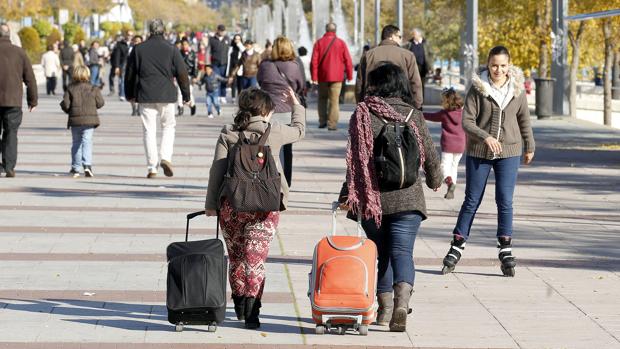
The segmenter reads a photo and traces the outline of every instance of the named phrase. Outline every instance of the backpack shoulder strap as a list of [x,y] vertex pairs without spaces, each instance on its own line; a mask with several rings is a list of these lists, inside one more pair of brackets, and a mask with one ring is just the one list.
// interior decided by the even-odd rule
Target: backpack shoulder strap
[[333,44],[336,40],[337,38],[335,35],[334,37],[329,44],[318,63],[317,67],[320,67],[323,62],[325,59]]
[[258,145],[263,146],[265,145],[266,141],[270,134],[271,128],[271,124],[269,123],[265,131],[258,141]]
[[246,144],[247,142],[247,138],[243,130],[240,130],[238,133],[238,143],[241,144]]

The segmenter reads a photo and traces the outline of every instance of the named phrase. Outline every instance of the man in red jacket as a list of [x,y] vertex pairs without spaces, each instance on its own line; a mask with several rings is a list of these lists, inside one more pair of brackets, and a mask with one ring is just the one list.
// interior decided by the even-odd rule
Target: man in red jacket
[[319,98],[318,102],[319,124],[319,128],[327,128],[331,131],[337,130],[339,114],[339,96],[346,73],[346,80],[350,81],[352,78],[352,62],[349,51],[345,42],[336,36],[336,26],[333,22],[326,25],[326,32],[322,38],[318,40],[314,45],[311,62],[311,72],[312,84],[319,84]]

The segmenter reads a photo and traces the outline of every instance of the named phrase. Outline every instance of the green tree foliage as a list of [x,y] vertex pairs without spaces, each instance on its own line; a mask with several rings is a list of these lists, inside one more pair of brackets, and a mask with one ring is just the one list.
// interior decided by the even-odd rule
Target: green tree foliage
[[62,38],[61,34],[58,29],[54,28],[53,28],[51,32],[48,36],[46,42],[47,45],[58,43],[62,40]]
[[53,27],[51,23],[50,24],[47,20],[41,19],[35,21],[32,27],[37,31],[40,38],[44,38],[50,35],[52,31]]
[[462,14],[464,10],[465,0],[439,0],[429,2],[429,7],[423,10],[424,12],[422,29],[424,29],[426,38],[432,52],[432,56],[444,60],[456,60],[460,59],[460,36],[463,23]]
[[86,35],[82,28],[80,27],[78,27],[78,28],[73,39],[73,43],[77,44],[82,40],[86,40]]
[[64,33],[64,40],[68,40],[70,42],[74,42],[74,39],[76,36],[78,29],[81,29],[79,25],[77,23],[73,22],[68,22],[61,26],[63,27],[62,28]]
[[38,32],[34,28],[30,27],[24,27],[18,32],[22,45],[22,47],[25,51],[29,58],[33,63],[39,62],[42,52],[41,43]]
[[110,22],[101,22],[100,27],[105,33],[106,38],[110,37],[114,37],[119,34],[126,35],[130,31],[135,30],[134,26],[130,23]]

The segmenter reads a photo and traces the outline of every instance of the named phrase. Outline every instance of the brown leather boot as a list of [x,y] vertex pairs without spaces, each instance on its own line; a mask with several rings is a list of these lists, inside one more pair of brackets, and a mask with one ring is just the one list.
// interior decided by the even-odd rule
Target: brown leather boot
[[390,331],[395,332],[403,332],[406,330],[406,326],[407,316],[412,311],[409,307],[409,302],[413,291],[413,287],[409,283],[403,282],[398,282],[394,287],[394,308],[392,317],[390,323],[389,322]]
[[394,311],[394,307],[393,292],[385,292],[377,295],[378,305],[379,305],[377,314],[376,323],[379,326],[388,326],[392,317],[393,309]]

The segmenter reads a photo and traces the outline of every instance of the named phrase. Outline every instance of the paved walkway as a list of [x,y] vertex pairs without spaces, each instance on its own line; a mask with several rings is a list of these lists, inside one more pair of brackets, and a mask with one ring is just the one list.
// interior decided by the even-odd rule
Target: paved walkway
[[[179,117],[174,161],[175,177],[147,180],[139,118],[127,116],[130,106],[110,97],[101,114],[102,125],[95,133],[93,178],[69,178],[71,132],[66,131],[66,117],[58,110],[59,97],[42,96],[36,113],[26,114],[21,128],[17,178],[0,178],[0,348],[371,348],[378,347],[457,348],[620,348],[620,135],[620,131],[571,120],[534,121],[538,149],[535,165],[521,169],[515,200],[515,252],[519,262],[516,278],[501,278],[493,239],[496,221],[492,184],[478,216],[464,257],[455,274],[440,275],[441,260],[448,248],[450,236],[463,195],[459,185],[455,200],[445,201],[442,194],[426,190],[430,218],[423,223],[415,248],[417,271],[412,315],[406,333],[391,333],[373,325],[368,336],[314,335],[306,293],[313,245],[330,230],[329,203],[335,199],[344,178],[347,112],[343,112],[339,132],[318,130],[316,110],[308,110],[307,138],[295,147],[295,169],[289,210],[282,214],[280,228],[271,248],[260,331],[245,331],[229,305],[227,319],[215,334],[206,332],[206,327],[190,326],[180,334],[167,322],[165,304],[166,263],[164,253],[167,244],[183,239],[184,214],[202,208],[216,137],[223,123],[231,121],[233,107],[226,107],[222,118],[207,120],[204,106],[199,104],[199,117]],[[214,236],[214,219],[200,219],[194,223],[193,239]],[[341,231],[354,235],[355,226],[340,216]],[[432,124],[432,134],[439,135],[438,125]]]

